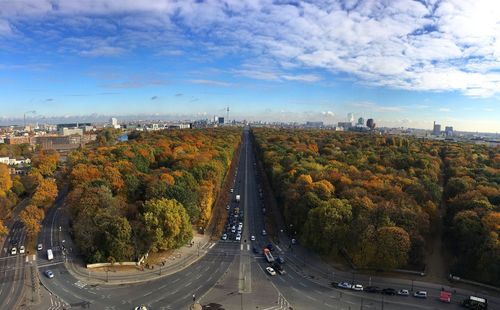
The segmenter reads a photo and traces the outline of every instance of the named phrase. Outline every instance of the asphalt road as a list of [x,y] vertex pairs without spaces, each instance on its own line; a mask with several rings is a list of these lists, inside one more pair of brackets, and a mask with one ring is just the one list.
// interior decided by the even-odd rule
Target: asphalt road
[[[267,214],[263,214],[259,190],[258,176],[255,170],[255,160],[247,130],[245,130],[243,146],[233,188],[233,198],[238,194],[242,196],[239,204],[233,200],[228,211],[228,218],[234,215],[234,208],[239,207],[244,216],[241,242],[234,240],[234,234],[229,234],[229,240],[219,242],[207,251],[206,255],[188,267],[174,274],[143,283],[116,285],[90,285],[83,279],[78,279],[68,272],[65,265],[66,255],[62,245],[68,244],[69,240],[63,241],[59,226],[64,230],[67,224],[60,208],[60,201],[47,214],[39,240],[44,246],[44,250],[39,252],[37,258],[41,281],[49,291],[63,300],[68,307],[87,309],[130,309],[141,304],[148,305],[150,309],[187,309],[193,302],[193,293],[200,303],[220,305],[226,309],[303,309],[454,309],[459,308],[457,304],[443,304],[435,299],[439,291],[437,285],[415,282],[415,288],[427,288],[431,297],[423,300],[412,297],[389,296],[342,290],[329,287],[327,282],[308,276],[311,267],[324,274],[330,272],[319,266],[309,266],[308,252],[300,246],[288,247],[290,241],[284,232],[279,234],[280,241],[274,253],[276,257],[279,251],[286,261],[284,268],[287,274],[271,276],[264,271],[268,264],[261,252],[263,247],[270,242],[269,236],[262,235]],[[0,258],[0,266],[4,276],[0,289],[0,299],[9,302],[8,298],[18,301],[22,285],[13,266],[23,269],[23,256],[19,255],[14,258]],[[408,283],[398,279],[378,278],[369,279],[357,274],[355,280],[366,286],[370,282],[381,287],[408,288]],[[350,274],[338,272],[335,276],[335,281],[352,279]],[[49,247],[53,249],[55,258],[51,261],[47,260],[46,251]],[[47,269],[53,270],[55,277],[49,280],[43,273]],[[11,233],[18,238],[22,239],[22,230],[13,229]],[[256,254],[251,250],[255,246],[260,253]],[[489,300],[496,302],[498,295]],[[253,234],[255,241],[249,240]],[[463,292],[464,296],[471,292]]]

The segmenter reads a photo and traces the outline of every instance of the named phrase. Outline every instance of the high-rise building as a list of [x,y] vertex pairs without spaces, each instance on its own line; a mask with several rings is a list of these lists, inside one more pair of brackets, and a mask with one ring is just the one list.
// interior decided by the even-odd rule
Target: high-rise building
[[445,129],[445,135],[448,136],[453,136],[453,127],[451,126],[446,126]]
[[218,124],[224,124],[224,117],[218,117]]
[[358,120],[357,124],[360,125],[364,125],[364,120],[361,116]]
[[373,130],[375,128],[375,124],[374,119],[371,118],[367,120],[366,125],[369,128]]
[[353,123],[354,121],[354,113],[350,112],[352,113],[348,113],[347,116],[347,122],[349,122]]
[[437,135],[435,136],[441,135],[441,126],[440,124],[436,124],[435,120],[434,122],[433,129],[433,135]]

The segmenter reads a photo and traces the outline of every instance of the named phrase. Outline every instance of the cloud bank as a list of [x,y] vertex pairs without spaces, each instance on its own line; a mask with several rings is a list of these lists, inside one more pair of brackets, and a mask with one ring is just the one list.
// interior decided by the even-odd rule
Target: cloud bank
[[318,82],[322,77],[306,71],[320,70],[335,75],[344,75],[356,82],[368,85],[419,91],[457,91],[471,97],[487,97],[500,93],[500,0],[478,0],[472,1],[456,0],[326,1],[216,0],[203,2],[192,0],[175,1],[155,0],[131,1],[94,0],[84,1],[32,0],[0,1],[0,45],[11,50],[17,42],[22,49],[36,38],[51,43],[62,53],[71,53],[85,57],[117,57],[137,49],[150,48],[163,55],[182,55],[195,46],[204,50],[205,54],[221,57],[228,55],[244,55],[258,61],[272,63],[275,67],[265,71],[257,71],[244,66],[234,69],[233,73],[256,79],[275,81],[289,80],[301,82]]

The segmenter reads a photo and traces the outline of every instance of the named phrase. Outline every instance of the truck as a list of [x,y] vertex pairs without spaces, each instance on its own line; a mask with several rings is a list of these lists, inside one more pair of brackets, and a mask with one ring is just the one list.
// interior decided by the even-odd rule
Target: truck
[[487,299],[479,297],[474,296],[470,296],[470,297],[462,301],[461,305],[466,308],[475,309],[485,310],[488,308],[488,304]]
[[47,252],[47,258],[49,261],[53,259],[54,258],[53,253],[51,249],[48,249]]
[[274,262],[274,258],[271,253],[271,252],[268,248],[264,248],[264,254],[268,263],[272,263]]
[[237,201],[235,202],[240,202],[240,197],[241,199],[240,195],[236,195],[235,199]]

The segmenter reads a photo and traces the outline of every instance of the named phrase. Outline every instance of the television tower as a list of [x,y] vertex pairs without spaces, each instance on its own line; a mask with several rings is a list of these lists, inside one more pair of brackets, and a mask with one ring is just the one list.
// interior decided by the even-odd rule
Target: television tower
[[229,110],[230,112],[229,105],[226,110],[227,114],[226,115],[226,123],[229,123]]

